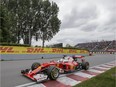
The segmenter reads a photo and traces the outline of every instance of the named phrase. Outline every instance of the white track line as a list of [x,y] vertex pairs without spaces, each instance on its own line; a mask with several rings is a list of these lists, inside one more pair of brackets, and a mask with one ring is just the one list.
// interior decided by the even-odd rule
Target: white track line
[[[72,85],[80,83],[81,81],[77,81],[67,77],[65,77],[67,74],[64,74],[59,76],[60,78],[57,79],[57,81],[61,82],[61,80],[64,81],[64,83],[69,84],[72,86]],[[19,85],[19,86],[15,86],[15,87],[47,87],[43,85],[41,82],[40,84],[36,84],[36,82],[26,83],[27,84]],[[91,68],[93,68],[93,67],[97,67],[99,66],[102,65],[102,66],[105,66],[110,68],[110,66],[106,65],[105,64],[112,64],[112,65],[115,65],[116,63],[115,61],[112,61],[108,63],[100,64],[101,65],[93,66],[93,67],[90,67],[90,69],[88,71],[95,72],[95,73],[103,73],[104,71],[99,71],[99,70],[91,69]],[[84,76],[81,75],[83,78],[85,76],[89,78],[93,77],[94,75],[90,75],[89,73],[87,76],[85,75],[86,73],[83,74]],[[67,81],[65,81],[66,79],[68,79]],[[83,72],[80,71],[82,74]],[[76,75],[76,73],[73,73],[74,74]],[[112,64],[112,63],[115,63],[115,64]],[[69,81],[68,83],[67,81]],[[112,66],[111,67],[112,68]],[[79,72],[78,73],[79,73]],[[72,73],[71,74],[72,74]],[[78,74],[79,75],[79,74]],[[64,78],[65,78],[65,79]],[[64,80],[63,80],[64,79]],[[73,82],[72,81],[73,81]],[[72,83],[71,83],[72,82]]]
[[82,81],[77,81],[73,79],[66,77],[61,77],[57,79],[57,81],[66,85],[74,86],[75,85],[80,83]]
[[41,83],[40,84],[36,84],[31,86],[26,86],[29,87],[47,87]]
[[99,66],[103,67],[102,66],[110,68],[114,67],[113,66],[103,65],[105,64]]
[[92,69],[87,70],[92,72],[99,73],[103,73],[105,71],[101,71],[93,69]]
[[110,66],[114,66],[116,64],[104,64]]
[[96,66],[92,68],[94,68],[104,69],[107,70],[111,68],[107,68],[99,66]]
[[37,82],[30,82],[32,83],[27,83],[22,85],[16,86],[14,87],[27,87],[27,86],[35,84]]
[[91,78],[95,76],[96,75],[92,75],[81,72],[78,72],[73,74],[83,77]]

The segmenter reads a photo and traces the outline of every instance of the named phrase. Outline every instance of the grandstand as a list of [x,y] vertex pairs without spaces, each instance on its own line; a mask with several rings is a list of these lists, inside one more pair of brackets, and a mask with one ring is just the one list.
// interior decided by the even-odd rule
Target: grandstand
[[62,48],[63,47],[63,43],[57,43],[55,44],[45,46],[47,47],[58,48]]
[[90,42],[84,43],[80,43],[74,46],[77,48],[83,49],[87,49],[91,52],[116,52],[116,40],[110,41],[103,41],[105,40],[98,42]]

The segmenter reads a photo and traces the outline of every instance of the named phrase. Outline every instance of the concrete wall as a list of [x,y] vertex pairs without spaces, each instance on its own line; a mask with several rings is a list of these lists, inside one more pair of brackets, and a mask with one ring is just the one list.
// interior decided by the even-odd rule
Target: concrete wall
[[[38,59],[43,57],[44,58],[55,58],[59,57],[60,58],[61,57],[62,59],[63,55],[67,55],[71,56],[76,54],[2,54],[0,56],[1,61],[2,60],[17,60],[30,59]],[[78,55],[82,55],[86,56],[89,54],[77,54]]]
[[3,60],[14,60],[29,59],[34,59],[43,58],[41,57],[46,58],[54,58],[59,57],[59,58],[61,57],[62,59],[63,55],[77,55],[75,54],[79,55],[83,54],[87,55],[90,53],[86,50],[82,50],[72,49],[55,48],[46,48],[32,47],[24,47],[10,46],[0,46],[0,59]]

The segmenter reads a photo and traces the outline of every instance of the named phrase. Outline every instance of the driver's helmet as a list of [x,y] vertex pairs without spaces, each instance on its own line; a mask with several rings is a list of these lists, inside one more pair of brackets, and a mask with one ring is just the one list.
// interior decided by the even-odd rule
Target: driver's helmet
[[64,58],[68,56],[67,55],[63,55],[63,59],[66,59]]
[[64,57],[64,58],[59,60],[58,62],[64,62],[73,61],[73,58],[69,56],[68,56]]
[[73,61],[77,61],[77,55],[73,55],[72,58],[75,60]]
[[66,59],[64,60],[73,61],[74,59],[72,57],[68,56],[64,58]]

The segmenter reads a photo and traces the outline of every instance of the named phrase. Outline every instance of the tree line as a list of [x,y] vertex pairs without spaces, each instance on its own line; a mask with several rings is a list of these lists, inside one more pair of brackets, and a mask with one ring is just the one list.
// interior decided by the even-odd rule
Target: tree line
[[48,0],[3,0],[1,1],[0,10],[0,24],[1,22],[0,29],[0,42],[15,43],[20,43],[20,40],[23,39],[24,44],[28,44],[31,45],[31,41],[33,37],[37,42],[39,38],[40,39],[42,40],[42,46],[44,47],[45,40],[46,41],[48,41],[52,39],[53,37],[59,30],[61,22],[58,18],[58,16],[59,8],[55,2],[51,2]]

